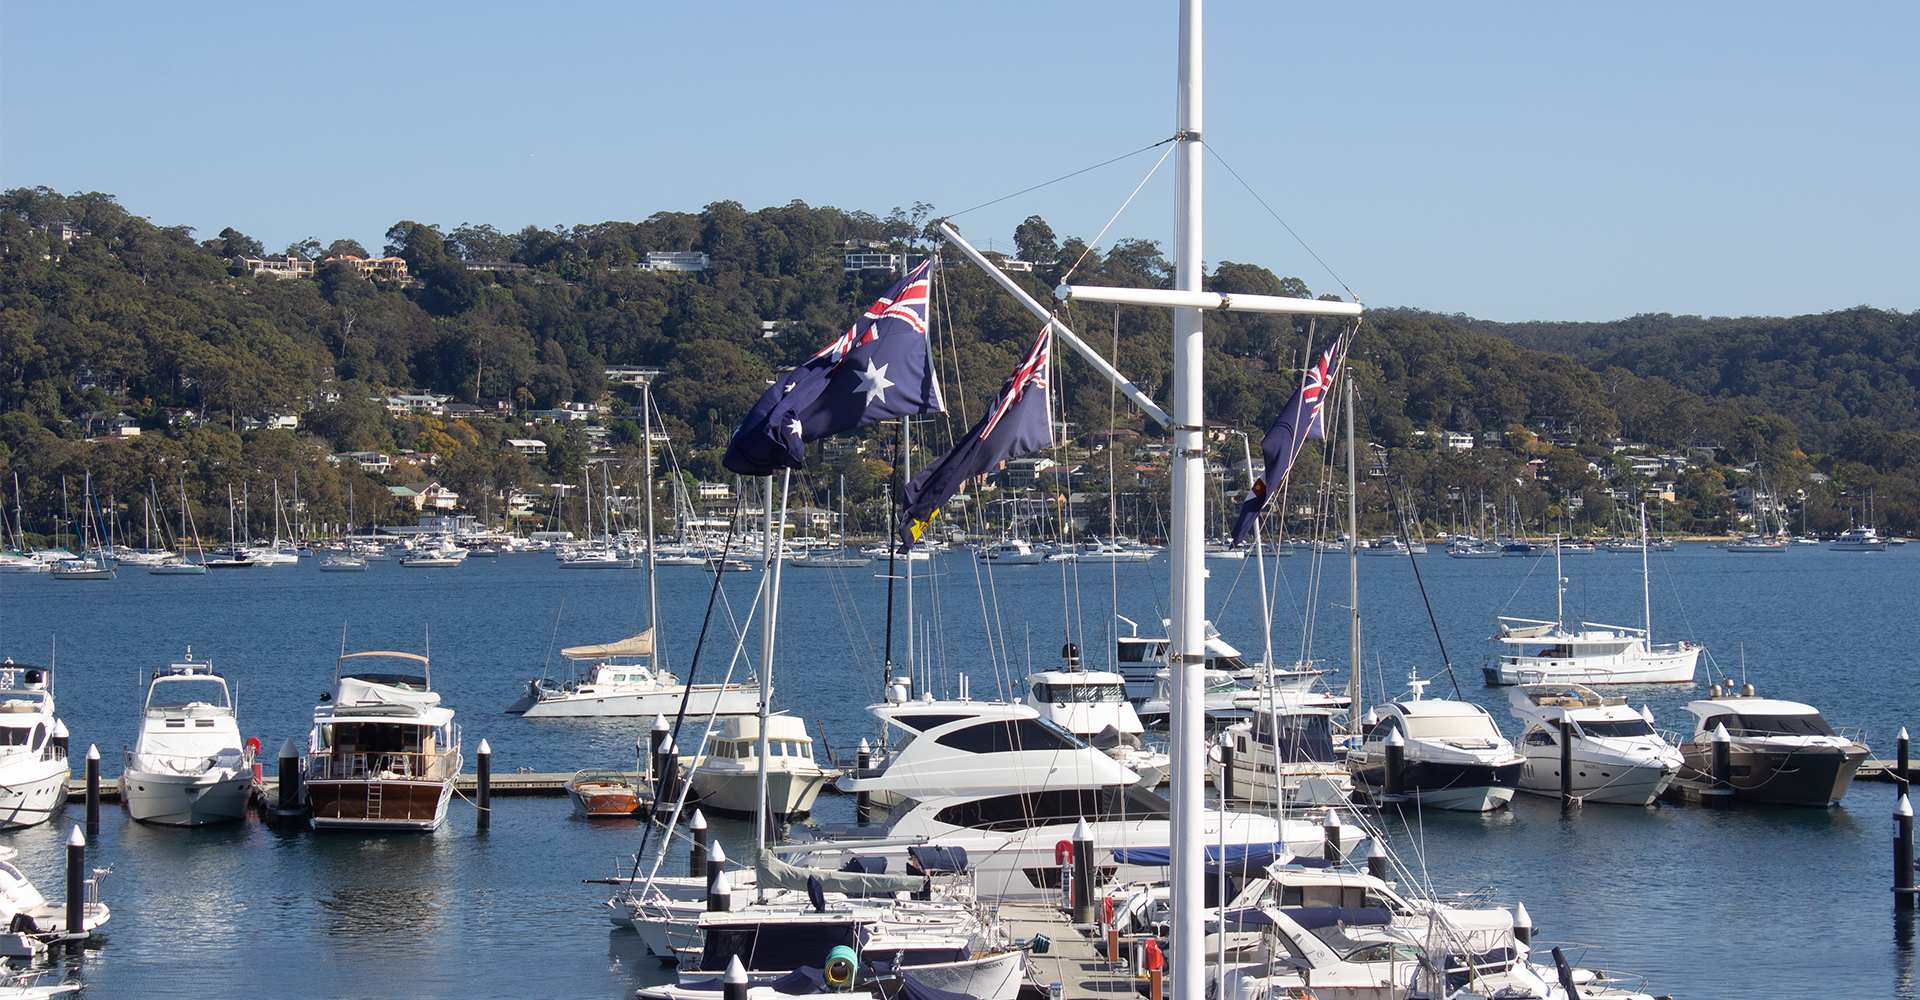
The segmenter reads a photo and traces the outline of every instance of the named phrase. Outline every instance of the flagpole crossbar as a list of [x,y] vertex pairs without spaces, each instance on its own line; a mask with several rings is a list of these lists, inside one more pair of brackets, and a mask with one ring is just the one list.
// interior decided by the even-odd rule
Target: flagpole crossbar
[[1150,418],[1163,427],[1173,427],[1173,418],[1096,351],[1077,336],[1066,324],[1029,294],[961,236],[949,223],[941,222],[938,227],[941,234],[961,251],[971,261],[1012,295],[1034,316],[1053,325],[1055,335],[1066,342],[1103,376],[1112,383]]
[[1209,292],[1061,284],[1054,289],[1056,300],[1125,305],[1198,308],[1204,310],[1342,316],[1356,317],[1362,315],[1364,307],[1359,303],[1262,295],[1242,294],[1229,295]]

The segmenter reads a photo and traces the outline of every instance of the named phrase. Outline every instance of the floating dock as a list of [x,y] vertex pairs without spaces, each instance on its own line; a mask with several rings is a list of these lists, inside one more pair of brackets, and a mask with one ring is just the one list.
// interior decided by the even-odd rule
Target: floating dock
[[1031,904],[999,904],[998,919],[1011,937],[1031,942],[1043,935],[1050,943],[1046,953],[1028,952],[1028,982],[1045,992],[1052,983],[1060,985],[1059,1000],[1145,996],[1148,980],[1136,979],[1129,961],[1110,962],[1104,954],[1105,941],[1093,925],[1073,925],[1059,907]]
[[[565,797],[564,783],[573,777],[573,772],[561,773],[495,772],[490,775],[490,795],[495,796],[536,797]],[[120,802],[119,776],[101,778],[100,797],[103,802]],[[84,777],[70,779],[68,785],[68,801],[84,802],[86,797],[86,781]],[[470,796],[476,792],[477,777],[471,772],[462,774],[455,779],[456,791]],[[269,771],[256,779],[255,789],[264,788],[269,799],[277,793],[277,775]]]

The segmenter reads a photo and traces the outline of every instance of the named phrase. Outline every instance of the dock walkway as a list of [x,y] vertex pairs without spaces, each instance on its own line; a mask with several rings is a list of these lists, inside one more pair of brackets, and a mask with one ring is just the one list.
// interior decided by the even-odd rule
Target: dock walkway
[[[544,797],[565,797],[564,782],[573,777],[573,773],[494,772],[490,777],[490,792],[491,796]],[[101,800],[108,802],[118,802],[120,776],[101,778]],[[476,792],[477,778],[472,772],[465,772],[455,779],[456,790],[471,797]],[[69,801],[84,802],[86,794],[86,782],[84,776],[69,779],[68,786]],[[258,780],[256,787],[264,788],[269,796],[277,793],[278,777],[269,771]]]
[[1144,982],[1135,982],[1129,963],[1111,964],[1103,955],[1104,941],[1093,926],[1074,926],[1059,907],[1030,904],[1001,904],[998,909],[999,920],[1013,938],[1030,940],[1043,934],[1051,943],[1046,954],[1028,954],[1028,978],[1042,992],[1055,982],[1061,985],[1064,999],[1130,997],[1144,994]]

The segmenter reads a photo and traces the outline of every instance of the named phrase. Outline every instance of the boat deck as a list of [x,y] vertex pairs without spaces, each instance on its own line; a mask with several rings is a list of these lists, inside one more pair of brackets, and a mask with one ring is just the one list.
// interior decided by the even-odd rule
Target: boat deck
[[1051,984],[1060,984],[1064,1000],[1095,997],[1128,997],[1146,994],[1147,980],[1134,978],[1130,963],[1110,963],[1104,955],[1105,937],[1096,927],[1073,925],[1059,907],[1031,904],[1001,904],[998,909],[999,920],[1013,938],[1030,940],[1042,934],[1052,943],[1046,954],[1028,953],[1028,983],[1044,996]]

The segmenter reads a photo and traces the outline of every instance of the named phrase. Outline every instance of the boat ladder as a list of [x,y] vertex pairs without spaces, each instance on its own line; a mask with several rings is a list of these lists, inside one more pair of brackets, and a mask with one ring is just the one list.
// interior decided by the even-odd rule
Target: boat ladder
[[376,776],[367,783],[367,793],[366,818],[372,820],[378,820],[383,818],[382,814],[383,790],[384,783]]

